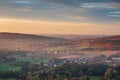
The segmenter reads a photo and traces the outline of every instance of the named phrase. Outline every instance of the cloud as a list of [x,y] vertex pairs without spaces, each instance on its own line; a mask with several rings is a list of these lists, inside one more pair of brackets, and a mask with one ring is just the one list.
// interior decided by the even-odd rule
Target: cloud
[[88,18],[81,16],[69,16],[69,20],[70,19],[78,21],[82,21],[88,19]]
[[91,22],[89,21],[98,22],[103,22],[104,20],[109,21],[113,21],[113,17],[115,21],[116,20],[120,20],[119,13],[118,11],[120,10],[119,1],[115,0],[0,0],[0,17],[7,17],[20,18],[35,19],[39,19],[48,20],[48,19],[52,21],[65,21],[82,22]]
[[77,6],[83,3],[102,3],[100,2],[107,3],[112,3],[110,2],[114,3],[113,2],[119,3],[120,1],[118,0],[40,0],[43,1],[53,3],[61,4],[68,5]]
[[120,18],[120,11],[112,11],[114,12],[110,12],[108,15],[108,17],[116,18]]
[[105,3],[101,2],[103,3],[84,3],[79,6],[83,8],[96,9],[115,9],[119,8],[118,5],[118,3]]
[[107,16],[112,17],[120,18],[120,15],[110,15],[110,14]]
[[110,12],[110,14],[120,14],[120,11],[113,11],[115,12]]
[[29,7],[25,7],[27,8],[21,8],[20,10],[23,12],[30,12],[28,13],[32,12],[32,9]]
[[19,1],[14,1],[14,3],[21,4],[30,4],[30,1],[22,0],[17,0]]

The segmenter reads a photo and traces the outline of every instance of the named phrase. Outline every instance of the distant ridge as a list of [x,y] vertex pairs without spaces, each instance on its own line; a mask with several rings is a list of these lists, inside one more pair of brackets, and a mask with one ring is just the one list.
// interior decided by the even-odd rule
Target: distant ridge
[[51,37],[43,36],[39,35],[27,34],[15,33],[11,33],[3,32],[5,33],[0,33],[0,50],[4,50],[8,51],[6,50],[21,51],[39,51],[43,49],[44,48],[49,47],[64,46],[65,46],[81,45],[82,44],[87,45],[93,47],[97,50],[120,50],[120,35],[111,36],[97,37],[93,38],[95,37],[90,38],[90,37],[82,39],[78,39],[72,40],[66,39],[62,37],[63,38],[55,38],[55,36]]
[[120,50],[120,35],[117,35],[113,36],[108,36],[104,37],[92,38],[93,39],[88,38],[80,40],[73,41],[73,43],[78,44],[85,44],[93,47],[97,49],[95,50]]
[[37,35],[32,34],[28,34],[16,33],[2,32],[0,34],[0,39],[34,39],[47,40],[66,40],[62,38],[60,38],[50,37]]
[[59,45],[59,43],[61,43],[67,40],[65,39],[59,38],[49,37],[36,35],[28,34],[14,33],[9,33],[3,32],[5,33],[0,33],[0,50],[4,50],[8,51],[6,50],[19,51],[38,51],[42,49],[42,48],[54,46],[54,43],[56,46]]

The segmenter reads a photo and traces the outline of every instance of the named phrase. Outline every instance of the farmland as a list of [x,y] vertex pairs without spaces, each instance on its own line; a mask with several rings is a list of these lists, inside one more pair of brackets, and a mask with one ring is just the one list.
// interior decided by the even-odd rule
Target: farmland
[[3,63],[1,64],[0,65],[0,71],[17,71],[21,69],[21,67],[17,66],[10,66],[10,63]]
[[102,80],[107,77],[104,74],[108,75],[107,72],[111,71],[113,75],[112,79],[117,78],[119,79],[119,75],[118,77],[115,73],[119,74],[119,65],[120,67],[119,61],[120,57],[119,40],[119,36],[113,37],[92,38],[76,39],[67,40],[67,39],[56,38],[40,36],[31,35],[19,34],[13,34],[13,33],[9,35],[9,33],[5,34],[2,33],[0,41],[0,79],[12,79],[10,78],[17,80],[30,80],[29,77],[33,80],[76,80],[74,79],[80,80],[78,79],[84,80],[89,79],[98,80]]

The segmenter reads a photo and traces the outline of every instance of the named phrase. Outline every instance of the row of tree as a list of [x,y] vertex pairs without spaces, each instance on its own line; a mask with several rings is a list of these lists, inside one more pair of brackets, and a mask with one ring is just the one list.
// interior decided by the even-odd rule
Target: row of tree
[[24,67],[19,71],[0,72],[0,78],[4,79],[8,79],[12,78],[18,80],[120,80],[120,65],[115,67],[112,67],[97,63],[98,64],[80,64],[74,63],[70,63],[68,64],[64,64],[60,66],[54,67],[56,68],[52,67],[43,67],[42,65],[38,65],[34,66],[34,64],[31,68],[28,64],[25,68],[25,64]]

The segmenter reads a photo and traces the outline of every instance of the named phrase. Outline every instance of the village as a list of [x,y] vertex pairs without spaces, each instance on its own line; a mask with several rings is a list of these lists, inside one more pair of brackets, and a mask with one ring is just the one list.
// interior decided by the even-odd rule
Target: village
[[[78,54],[76,58],[76,56],[58,57],[55,58],[55,57],[51,59],[47,62],[43,62],[43,66],[48,67],[46,66],[50,66],[54,67],[69,63],[73,63],[86,64],[92,64],[99,63],[105,65],[111,66],[112,65],[119,64],[120,62],[120,52],[116,52],[118,53],[109,56],[101,55],[94,57],[89,57],[91,58],[85,57],[86,56],[82,54],[82,57],[79,55]],[[56,51],[55,54],[57,53]]]

